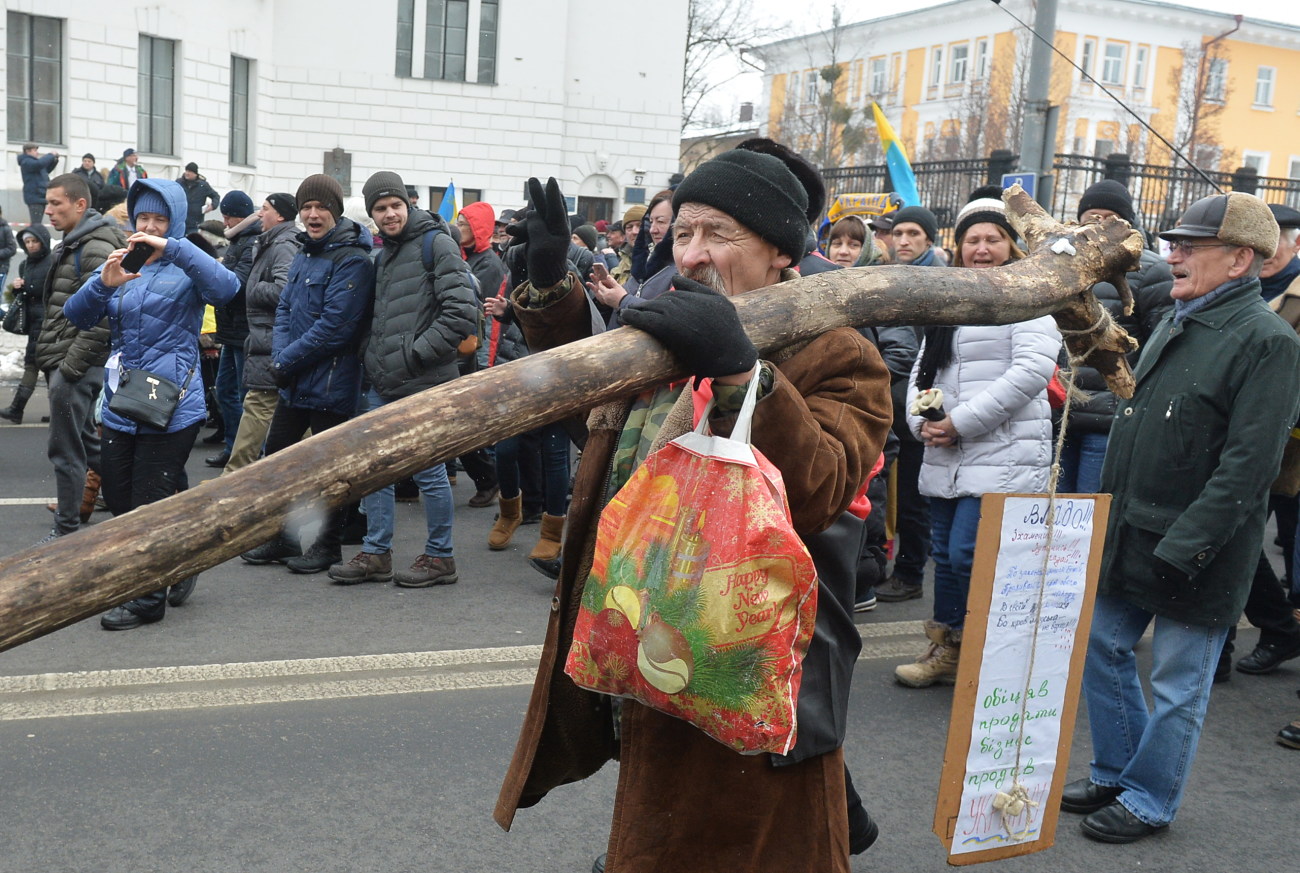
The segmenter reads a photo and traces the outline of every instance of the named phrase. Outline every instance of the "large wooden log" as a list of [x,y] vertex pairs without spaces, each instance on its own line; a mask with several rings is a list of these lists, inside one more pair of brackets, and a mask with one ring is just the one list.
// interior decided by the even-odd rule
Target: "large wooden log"
[[[378,409],[233,473],[61,539],[0,558],[0,650],[15,646],[225,561],[269,539],[292,514],[348,502],[441,461],[682,375],[669,355],[644,332],[621,329],[456,380]],[[1096,323],[1098,308],[1087,289],[1098,281],[1118,279],[1136,261],[1141,239],[1123,222],[1069,229],[1052,220],[1015,188],[1007,200],[1034,254],[1003,269],[966,270],[890,267],[836,271],[791,281],[734,300],[747,330],[758,347],[767,352],[845,325],[1009,323],[1052,313],[1065,328],[1080,329]],[[1126,337],[1117,328],[1106,333],[1091,357],[1122,395],[1132,379],[1119,351]],[[1061,238],[1070,240],[1076,254],[1054,254],[1048,247]]]

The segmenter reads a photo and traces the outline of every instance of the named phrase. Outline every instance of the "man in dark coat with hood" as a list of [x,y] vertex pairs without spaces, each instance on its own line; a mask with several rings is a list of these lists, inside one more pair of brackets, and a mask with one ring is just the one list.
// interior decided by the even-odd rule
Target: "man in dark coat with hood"
[[[396,173],[381,171],[370,176],[363,189],[366,207],[385,241],[377,261],[373,313],[363,345],[365,373],[370,384],[369,407],[373,409],[458,377],[457,346],[476,331],[478,307],[465,264],[442,216],[411,208],[405,185]],[[455,583],[458,578],[452,547],[453,500],[445,464],[440,463],[412,476],[423,495],[428,533],[423,550],[408,570],[393,572],[392,553],[395,491],[391,485],[363,499],[368,529],[360,551],[352,560],[329,567],[329,576],[338,584],[393,580],[401,587],[420,588]]]

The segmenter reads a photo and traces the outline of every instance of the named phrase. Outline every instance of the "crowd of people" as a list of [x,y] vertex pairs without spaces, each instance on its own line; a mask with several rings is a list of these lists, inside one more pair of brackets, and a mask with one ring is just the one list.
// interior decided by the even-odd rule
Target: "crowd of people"
[[[894,671],[900,686],[917,688],[956,682],[982,495],[1047,490],[1059,435],[1059,491],[1115,495],[1084,678],[1095,757],[1089,777],[1067,786],[1062,804],[1095,840],[1129,843],[1167,827],[1177,812],[1213,684],[1231,676],[1232,632],[1242,611],[1262,635],[1236,670],[1259,675],[1300,654],[1300,586],[1293,577],[1300,453],[1287,449],[1300,417],[1300,212],[1235,192],[1200,199],[1163,235],[1169,254],[1145,251],[1126,279],[1136,305],[1127,311],[1113,283],[1092,292],[1135,340],[1136,395],[1121,401],[1094,369],[1068,355],[1050,316],[1002,326],[845,327],[761,358],[727,299],[805,274],[886,263],[938,269],[996,269],[1026,256],[996,186],[977,189],[956,217],[948,255],[936,215],[919,204],[840,216],[817,241],[828,193],[817,171],[794,151],[760,138],[714,158],[611,223],[568,214],[558,184],[529,179],[529,203],[517,210],[468,203],[453,222],[418,207],[399,173],[374,172],[353,205],[332,176],[310,175],[292,192],[217,194],[191,163],[178,181],[150,178],[130,148],[105,179],[89,154],[75,172],[40,179],[57,161],[23,149],[41,211],[14,241],[27,255],[12,285],[28,309],[28,366],[3,419],[17,423],[42,374],[50,395],[48,452],[58,486],[50,541],[76,533],[100,489],[115,516],[186,489],[185,463],[208,416],[200,346],[217,346],[214,402],[225,430],[209,465],[230,473],[361,414],[462,376],[624,325],[652,334],[692,376],[595,409],[588,418],[544,425],[458,459],[476,486],[470,506],[498,509],[486,546],[505,550],[525,522],[541,522],[528,562],[559,583],[533,697],[496,812],[503,826],[553,788],[621,760],[613,833],[596,870],[847,868],[878,836],[843,761],[848,684],[861,643],[852,615],[924,596],[925,569],[933,562],[933,609],[922,654]],[[749,387],[757,392],[751,440],[783,474],[793,526],[818,564],[817,630],[804,662],[798,741],[789,754],[748,761],[687,724],[642,705],[580,690],[562,671],[603,505],[658,446],[696,426],[710,396],[709,428],[726,435]],[[377,582],[419,589],[458,582],[449,465],[437,464],[412,476],[425,510],[425,545],[409,562],[394,557],[394,486],[328,512],[309,543],[290,525],[241,559],[350,585]],[[100,618],[104,629],[123,631],[159,621],[194,590],[193,578],[115,607]],[[1082,193],[1077,220],[1139,222],[1130,192],[1108,179]],[[1131,649],[1154,622],[1154,712],[1144,702]],[[175,391],[163,420],[145,418],[132,398],[142,379]],[[1274,575],[1262,545],[1267,514],[1276,514],[1287,578]],[[358,553],[345,561],[342,546],[350,519],[364,528]],[[719,792],[748,798],[732,815],[715,804]],[[1278,742],[1300,749],[1300,721],[1282,730]],[[633,826],[648,812],[662,827]],[[41,216],[62,236],[54,246]]]

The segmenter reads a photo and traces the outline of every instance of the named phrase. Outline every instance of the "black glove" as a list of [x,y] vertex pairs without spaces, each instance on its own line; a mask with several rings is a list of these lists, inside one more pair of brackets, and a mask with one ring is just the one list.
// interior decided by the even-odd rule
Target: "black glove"
[[669,350],[687,371],[699,378],[731,375],[752,370],[758,359],[757,350],[745,333],[733,304],[727,297],[702,284],[675,274],[672,282],[675,288],[637,306],[628,306],[618,310],[621,323],[648,332]]
[[539,180],[533,177],[527,181],[531,208],[523,219],[507,229],[516,244],[523,244],[528,281],[538,288],[550,288],[562,282],[568,272],[567,256],[572,234],[564,199],[555,178],[550,177],[544,190]]
[[278,365],[273,365],[271,369],[272,378],[277,388],[286,389],[290,386],[293,380],[293,376],[287,371]]

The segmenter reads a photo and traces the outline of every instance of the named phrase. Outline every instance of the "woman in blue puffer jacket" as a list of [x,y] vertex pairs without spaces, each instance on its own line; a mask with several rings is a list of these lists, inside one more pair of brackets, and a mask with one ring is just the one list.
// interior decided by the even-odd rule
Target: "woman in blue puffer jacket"
[[[183,480],[184,465],[206,414],[198,341],[205,304],[224,305],[239,292],[239,279],[217,261],[184,237],[187,203],[182,187],[170,180],[142,179],[129,191],[128,210],[136,232],[128,238],[128,247],[147,246],[155,250],[138,273],[125,273],[120,262],[129,249],[115,250],[98,272],[69,299],[63,310],[70,322],[87,330],[107,315],[110,321],[112,354],[106,368],[101,459],[103,494],[114,516],[174,494]],[[183,392],[164,431],[138,423],[112,409],[112,399],[125,370],[144,370],[174,382]],[[119,606],[102,616],[100,624],[108,630],[124,630],[162,619],[167,605],[166,587]]]

